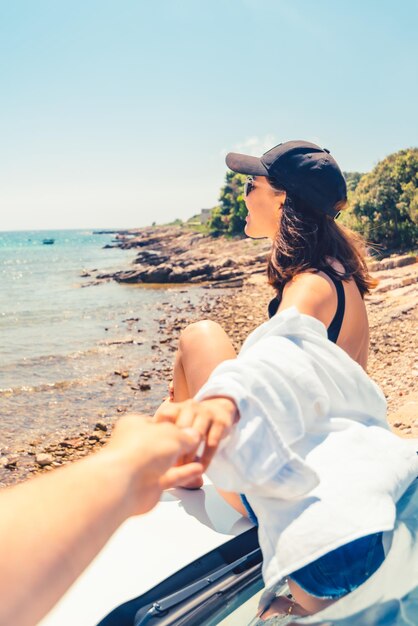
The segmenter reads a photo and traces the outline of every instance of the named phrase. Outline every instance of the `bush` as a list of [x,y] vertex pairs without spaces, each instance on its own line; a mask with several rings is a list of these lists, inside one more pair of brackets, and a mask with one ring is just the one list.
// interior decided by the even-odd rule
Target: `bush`
[[410,148],[390,155],[380,162],[376,166],[371,172],[361,177],[350,199],[352,217],[354,217],[354,227],[361,232],[367,240],[375,243],[382,244],[386,247],[405,247],[415,243],[418,235],[418,148]]

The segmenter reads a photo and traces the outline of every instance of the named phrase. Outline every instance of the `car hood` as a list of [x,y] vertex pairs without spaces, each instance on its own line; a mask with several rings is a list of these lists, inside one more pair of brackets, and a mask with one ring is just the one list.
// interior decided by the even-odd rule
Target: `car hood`
[[94,626],[107,614],[120,605],[144,593],[191,562],[252,527],[250,522],[232,509],[219,495],[207,477],[202,489],[191,491],[183,489],[174,489],[166,491],[153,511],[145,515],[130,518],[118,529],[88,567],[38,626],[73,626],[79,624]]

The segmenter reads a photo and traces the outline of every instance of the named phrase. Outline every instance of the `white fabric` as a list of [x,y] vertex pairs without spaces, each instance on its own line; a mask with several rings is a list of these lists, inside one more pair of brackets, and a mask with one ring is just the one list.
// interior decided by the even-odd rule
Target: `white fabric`
[[418,574],[418,480],[414,480],[397,504],[397,512],[394,530],[388,534],[388,548],[385,560],[377,571],[358,588],[329,607],[312,616],[298,619],[298,623],[322,626],[326,623],[335,626],[350,626],[354,624],[364,626],[388,625],[417,626]]
[[418,473],[417,442],[400,438],[390,432],[386,419],[386,402],[382,391],[344,351],[328,340],[325,326],[314,318],[301,314],[293,306],[276,315],[256,329],[246,340],[237,358],[220,364],[196,396],[197,400],[219,395],[233,398],[240,410],[240,419],[228,437],[223,440],[207,472],[214,484],[227,491],[245,493],[259,521],[259,539],[264,558],[263,573],[267,588],[283,577],[336,548],[362,536],[394,528],[396,503]]

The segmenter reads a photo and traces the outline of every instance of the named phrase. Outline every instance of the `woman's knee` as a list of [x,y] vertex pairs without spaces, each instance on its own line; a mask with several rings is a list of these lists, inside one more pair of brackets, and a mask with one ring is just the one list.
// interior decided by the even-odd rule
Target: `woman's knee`
[[237,357],[234,348],[228,336],[219,324],[210,320],[204,320],[188,325],[181,334],[178,352],[176,356],[175,367],[185,378],[190,396],[194,396],[206,381],[215,368],[222,362]]
[[197,340],[202,340],[206,338],[210,338],[223,336],[227,337],[225,332],[220,324],[209,319],[205,319],[189,324],[181,333],[179,343],[180,349],[184,349],[189,345]]

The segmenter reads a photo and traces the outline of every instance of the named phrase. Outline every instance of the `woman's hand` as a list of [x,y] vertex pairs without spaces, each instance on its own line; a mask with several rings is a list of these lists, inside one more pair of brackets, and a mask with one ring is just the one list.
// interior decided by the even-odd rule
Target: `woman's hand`
[[[154,420],[158,422],[168,421],[174,423],[180,428],[186,428],[193,427],[201,436],[205,443],[203,453],[199,461],[205,470],[215,454],[221,440],[229,434],[233,425],[239,418],[239,413],[235,402],[229,398],[223,397],[213,397],[197,403],[193,399],[178,403],[172,402],[163,403],[154,416]],[[194,460],[196,454],[183,456],[182,463],[188,463]]]

